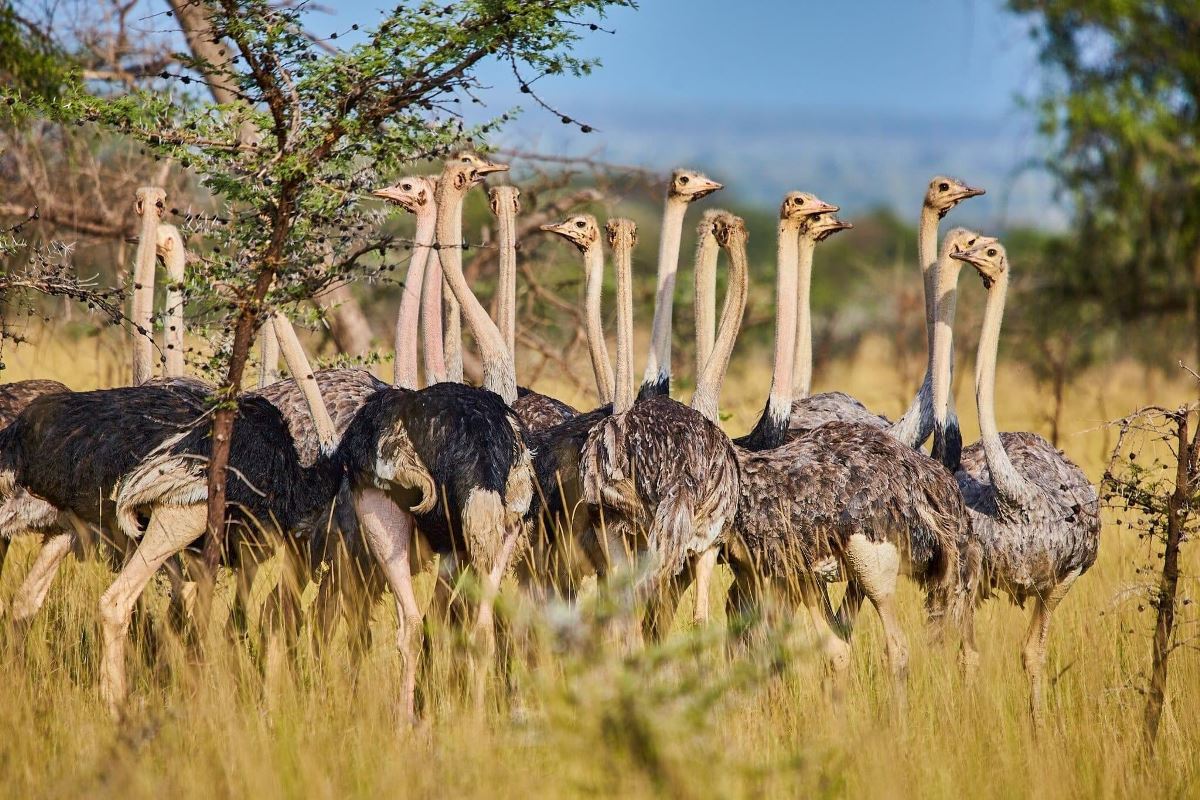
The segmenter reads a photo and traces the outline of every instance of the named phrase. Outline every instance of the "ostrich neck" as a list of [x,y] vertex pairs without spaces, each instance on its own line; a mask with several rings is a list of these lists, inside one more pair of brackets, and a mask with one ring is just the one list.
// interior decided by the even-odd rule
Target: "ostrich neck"
[[732,242],[729,249],[730,259],[728,287],[712,355],[698,379],[691,406],[713,422],[717,424],[719,417],[719,400],[722,386],[738,331],[743,317],[748,291],[748,270],[744,240]]
[[317,434],[321,453],[327,456],[333,453],[338,441],[333,421],[322,399],[316,379],[294,329],[287,317],[280,312],[275,312],[272,321],[284,359],[293,378],[301,390]]
[[687,201],[670,195],[666,200],[661,231],[651,347],[643,380],[644,385],[670,381],[671,370],[672,321],[673,301],[683,223],[687,208]]
[[585,325],[591,360],[595,376],[600,406],[614,401],[614,383],[615,379],[604,335],[602,315],[603,263],[603,251],[597,242],[584,251],[585,271]]
[[515,201],[505,189],[499,189],[502,193],[498,216],[499,250],[499,271],[497,287],[498,298],[497,325],[505,341],[509,356],[513,361],[515,370],[515,318],[517,266],[516,261],[516,222]]
[[458,302],[480,350],[483,364],[483,387],[499,395],[510,406],[517,398],[514,369],[501,333],[471,290],[463,274],[461,249],[463,192],[450,189],[452,180],[446,175],[439,185],[437,228],[437,237],[444,275],[451,291]]
[[[933,388],[934,331],[936,314],[937,274],[937,239],[939,220],[937,211],[923,204],[918,231],[918,257],[922,275],[925,309],[925,321],[927,344],[927,368],[918,392],[901,418],[890,429],[892,435],[909,446],[920,447],[934,429]],[[951,399],[949,410],[950,420],[956,420]]]
[[432,248],[427,244],[432,242],[436,228],[436,209],[427,204],[418,211],[414,237],[416,242],[406,276],[394,334],[394,385],[412,390],[418,387],[418,332],[421,298],[426,266]]
[[716,325],[716,273],[719,250],[718,244],[709,225],[707,230],[701,231],[698,236],[695,264],[695,279],[694,306],[696,337],[696,376],[700,375],[713,351]]
[[1005,271],[989,286],[981,335],[978,348],[976,375],[976,395],[981,437],[987,463],[994,487],[998,495],[1011,504],[1022,506],[1032,493],[1028,482],[1018,473],[1004,449],[996,424],[994,392],[999,339],[1008,285],[1008,275]]
[[166,307],[164,340],[165,350],[165,376],[170,377],[182,377],[185,373],[185,332],[183,287],[185,279],[185,256],[182,240],[178,233],[174,232],[174,245],[165,259],[166,269],[169,282],[166,294]]
[[614,414],[622,413],[632,408],[635,398],[633,364],[633,324],[632,271],[631,260],[632,242],[622,237],[614,248],[614,263],[616,278],[617,310],[617,335],[616,340],[617,356],[615,380]]
[[279,379],[278,363],[280,355],[279,343],[273,325],[263,325],[259,333],[260,356],[260,366],[258,380],[258,388],[262,388],[278,381]]
[[[785,225],[780,224],[779,263],[781,268],[785,257],[789,257],[794,265],[794,294],[793,317],[795,321],[793,353],[793,363],[790,373],[792,384],[788,403],[789,409],[792,400],[805,398],[810,394],[813,373],[812,348],[811,283],[815,242],[810,236],[800,236],[795,228],[791,227],[791,235],[785,235]],[[778,338],[780,332],[777,328],[777,370],[779,361]],[[773,391],[783,388],[781,384],[773,383]]]
[[418,246],[425,244],[430,251],[427,261],[422,293],[421,330],[426,383],[431,384],[447,381],[447,370],[445,360],[443,329],[443,278],[439,255],[436,249],[432,249],[433,237],[423,242],[418,242]]
[[960,464],[961,448],[961,435],[956,422],[949,419],[953,342],[953,329],[957,300],[957,285],[961,270],[961,262],[951,258],[947,254],[939,259],[936,266],[934,286],[936,317],[934,327],[932,362],[932,379],[921,387],[931,383],[934,424],[934,437],[933,457],[953,472],[957,471]]
[[131,306],[131,319],[134,330],[132,377],[134,386],[140,385],[153,378],[153,361],[154,345],[152,337],[152,316],[156,263],[156,244],[159,224],[154,204],[146,200],[143,204],[143,211],[136,254],[134,274],[134,288]]
[[462,325],[460,305],[456,296],[450,289],[443,269],[443,289],[442,294],[445,300],[445,315],[443,329],[444,355],[446,363],[446,373],[448,382],[463,383],[464,379]]

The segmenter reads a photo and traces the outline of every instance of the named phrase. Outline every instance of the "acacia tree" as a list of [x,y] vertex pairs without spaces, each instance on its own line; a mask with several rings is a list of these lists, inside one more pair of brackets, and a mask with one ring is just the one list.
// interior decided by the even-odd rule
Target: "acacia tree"
[[[579,31],[610,6],[631,5],[631,0],[467,0],[443,6],[428,2],[397,5],[373,29],[341,31],[357,40],[352,46],[332,52],[305,32],[306,4],[279,8],[264,0],[193,0],[172,5],[206,17],[220,63],[198,54],[179,58],[187,69],[160,75],[179,84],[166,92],[133,91],[122,96],[96,97],[79,80],[66,87],[55,101],[8,96],[9,107],[65,123],[93,124],[118,132],[196,172],[202,182],[226,207],[216,224],[206,224],[207,247],[192,268],[191,294],[209,301],[221,337],[210,364],[222,377],[212,424],[207,562],[215,567],[222,538],[226,471],[237,399],[254,333],[271,310],[311,296],[342,278],[382,245],[355,246],[352,240],[375,227],[379,216],[361,202],[379,178],[410,162],[442,156],[463,144],[477,144],[508,115],[472,128],[463,126],[461,102],[481,102],[474,70],[487,59],[505,59],[527,93],[533,93],[522,73],[585,75],[595,64],[570,53]],[[210,81],[229,88],[232,102],[204,102],[190,88]]]

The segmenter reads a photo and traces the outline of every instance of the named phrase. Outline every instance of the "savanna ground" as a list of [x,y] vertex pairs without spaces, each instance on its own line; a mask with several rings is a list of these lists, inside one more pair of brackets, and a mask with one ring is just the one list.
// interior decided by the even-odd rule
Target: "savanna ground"
[[[1142,746],[1143,673],[1148,669],[1151,622],[1136,568],[1159,564],[1149,549],[1107,511],[1099,562],[1072,590],[1057,613],[1050,639],[1047,728],[1039,738],[1031,736],[1019,650],[1027,615],[1004,601],[991,601],[978,615],[978,636],[984,659],[976,681],[966,682],[956,667],[954,646],[925,643],[918,594],[909,586],[902,592],[912,651],[907,713],[898,715],[883,666],[881,629],[869,609],[857,629],[851,683],[840,702],[827,699],[803,618],[795,636],[773,638],[740,660],[726,659],[723,628],[677,634],[665,645],[626,661],[600,648],[547,653],[518,678],[517,700],[479,720],[462,699],[454,677],[465,656],[443,641],[427,688],[434,715],[415,729],[398,727],[393,706],[398,676],[390,604],[375,608],[373,649],[355,672],[341,637],[319,658],[304,644],[292,670],[281,670],[249,644],[230,645],[214,622],[201,666],[194,665],[185,647],[167,634],[153,656],[130,658],[134,704],[127,724],[118,728],[107,716],[96,689],[99,642],[96,603],[111,576],[103,565],[69,560],[22,648],[5,636],[0,667],[7,679],[0,711],[0,778],[7,797],[173,797],[561,796],[592,794],[639,796],[1059,797],[1194,796],[1200,773],[1200,660],[1189,646],[1175,651],[1158,752],[1147,758]],[[1061,446],[1098,482],[1116,433],[1100,424],[1150,402],[1169,405],[1195,397],[1195,384],[1124,362],[1089,371],[1069,387]],[[6,352],[7,378],[58,377],[77,389],[122,383],[114,348],[104,337],[67,344],[39,335],[32,344]],[[879,342],[867,342],[854,360],[829,366],[816,389],[843,388],[884,413],[898,413],[908,392],[896,390],[896,368]],[[1047,405],[1022,367],[1000,369],[1000,429],[1046,431]],[[730,432],[748,429],[767,389],[766,352],[735,364],[723,398]],[[967,442],[977,434],[969,358],[960,357],[957,397]],[[0,597],[9,600],[33,552],[29,542],[10,551]],[[1184,558],[1189,577],[1200,567],[1194,552]],[[161,612],[165,595],[159,584],[153,604]],[[567,392],[566,398],[587,407],[590,399]],[[1181,594],[1194,594],[1194,578],[1186,578]]]

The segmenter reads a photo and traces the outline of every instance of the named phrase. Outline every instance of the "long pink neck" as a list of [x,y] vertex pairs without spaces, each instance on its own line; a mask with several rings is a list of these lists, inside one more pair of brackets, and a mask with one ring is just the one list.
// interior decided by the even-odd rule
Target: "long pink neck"
[[448,380],[444,349],[443,326],[443,275],[438,251],[431,250],[426,266],[423,288],[421,319],[421,334],[424,346],[423,353],[426,380],[428,384],[440,383]]
[[141,222],[134,271],[134,286],[131,308],[131,319],[134,329],[132,376],[135,387],[153,378],[154,345],[152,337],[153,324],[152,320],[156,262],[156,248],[159,220],[154,201],[148,197],[143,200]]
[[185,373],[185,327],[184,312],[185,254],[183,242],[177,228],[171,225],[160,225],[159,229],[163,236],[171,239],[171,245],[164,258],[169,283],[165,294],[166,308],[164,322],[165,377],[182,377]]
[[683,222],[687,208],[687,201],[674,196],[668,196],[665,205],[661,233],[651,347],[643,380],[644,385],[669,381],[671,373],[671,357],[673,302]]
[[485,388],[496,393],[510,406],[517,398],[514,367],[499,329],[471,290],[462,272],[462,209],[465,190],[453,188],[453,174],[444,174],[439,184],[437,196],[438,213],[437,238],[445,279],[460,306],[480,351],[483,364],[483,384]]
[[418,387],[418,334],[422,289],[435,235],[437,218],[435,204],[430,200],[417,211],[417,220],[412,257],[408,268],[395,329],[395,347],[394,384],[402,388],[414,389]]

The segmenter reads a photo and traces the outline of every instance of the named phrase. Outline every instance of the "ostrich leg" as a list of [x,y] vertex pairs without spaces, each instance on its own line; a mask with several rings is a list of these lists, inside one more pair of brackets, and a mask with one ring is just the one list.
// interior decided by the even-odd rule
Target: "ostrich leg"
[[1034,725],[1041,728],[1044,718],[1042,676],[1045,660],[1047,639],[1052,614],[1079,574],[1077,570],[1072,572],[1045,595],[1038,597],[1026,636],[1025,643],[1022,653],[1022,663],[1030,684],[1030,710]]
[[16,624],[25,623],[35,615],[42,606],[63,559],[70,553],[75,535],[67,533],[44,534],[42,547],[38,554],[32,567],[14,597],[12,605],[12,621]]
[[400,702],[401,718],[410,723],[415,720],[415,697],[418,663],[422,647],[422,626],[423,616],[414,594],[410,558],[415,525],[412,516],[398,507],[387,495],[376,489],[366,488],[355,492],[355,507],[369,546],[375,556],[396,599],[398,628],[397,645],[402,661],[402,682]]
[[118,718],[128,694],[125,663],[125,641],[130,621],[136,602],[158,569],[170,558],[201,537],[206,527],[207,508],[203,503],[184,506],[165,506],[154,510],[145,534],[137,549],[100,601],[103,641],[100,681],[101,695],[113,716]]
[[851,536],[846,549],[846,563],[851,579],[857,581],[866,597],[871,601],[879,615],[885,631],[887,658],[899,691],[903,691],[903,685],[907,675],[908,651],[907,640],[896,614],[895,592],[900,566],[899,550],[889,542],[873,543],[860,533]]

